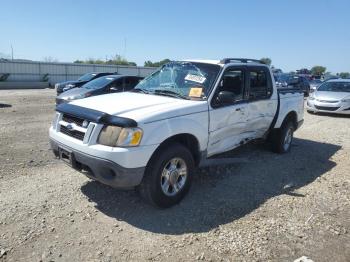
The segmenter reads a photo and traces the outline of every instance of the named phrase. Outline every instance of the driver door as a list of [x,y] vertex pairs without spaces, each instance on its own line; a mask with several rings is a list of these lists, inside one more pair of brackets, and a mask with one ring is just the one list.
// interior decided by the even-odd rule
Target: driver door
[[207,153],[210,156],[230,150],[240,145],[246,137],[247,120],[248,118],[246,86],[246,67],[228,67],[225,71],[211,101],[211,107],[209,113],[210,120],[209,127],[209,139]]

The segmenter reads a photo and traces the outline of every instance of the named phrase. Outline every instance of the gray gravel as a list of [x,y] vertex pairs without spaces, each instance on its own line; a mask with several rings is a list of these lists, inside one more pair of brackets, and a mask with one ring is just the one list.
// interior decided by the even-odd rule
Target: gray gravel
[[225,155],[242,159],[229,165],[198,169],[189,195],[178,205],[168,210],[158,210],[144,203],[134,191],[119,191],[92,181],[54,158],[49,150],[48,131],[54,112],[54,90],[26,90],[8,91],[0,90],[0,104],[13,105],[0,108],[0,261],[159,261],[293,261],[304,256],[315,261],[350,261],[350,117],[305,114],[305,124],[296,134],[291,153],[284,155],[272,154],[264,143],[253,144]]

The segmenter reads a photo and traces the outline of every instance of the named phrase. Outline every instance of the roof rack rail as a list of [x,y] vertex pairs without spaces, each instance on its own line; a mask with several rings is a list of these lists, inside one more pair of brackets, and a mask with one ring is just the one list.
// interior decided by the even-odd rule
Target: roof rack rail
[[221,63],[225,64],[233,62],[248,63],[256,63],[265,64],[260,60],[245,58],[225,58],[220,61],[220,63]]

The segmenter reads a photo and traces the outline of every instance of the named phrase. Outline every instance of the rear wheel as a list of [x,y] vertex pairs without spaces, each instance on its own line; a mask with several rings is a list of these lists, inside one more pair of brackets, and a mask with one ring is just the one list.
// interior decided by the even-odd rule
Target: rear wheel
[[289,122],[284,123],[281,128],[273,132],[271,138],[272,144],[272,151],[278,153],[285,153],[290,151],[294,133],[295,128],[293,122],[291,121],[287,121]]
[[182,200],[189,190],[195,165],[192,155],[186,147],[180,144],[176,143],[164,148],[155,153],[147,167],[144,178],[138,189],[142,197],[152,204],[162,208],[166,208],[176,204]]

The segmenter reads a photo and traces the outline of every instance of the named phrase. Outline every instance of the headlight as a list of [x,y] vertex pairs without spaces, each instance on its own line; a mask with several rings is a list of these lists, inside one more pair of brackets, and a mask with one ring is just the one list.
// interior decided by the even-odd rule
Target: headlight
[[66,87],[68,88],[72,88],[76,86],[73,84],[67,84]]
[[345,99],[340,100],[343,102],[350,102],[350,98],[347,98]]
[[142,129],[138,128],[125,128],[114,126],[105,126],[102,130],[100,134],[98,139],[98,143],[104,145],[114,147],[132,147],[137,146],[140,144],[142,137],[143,133]]

